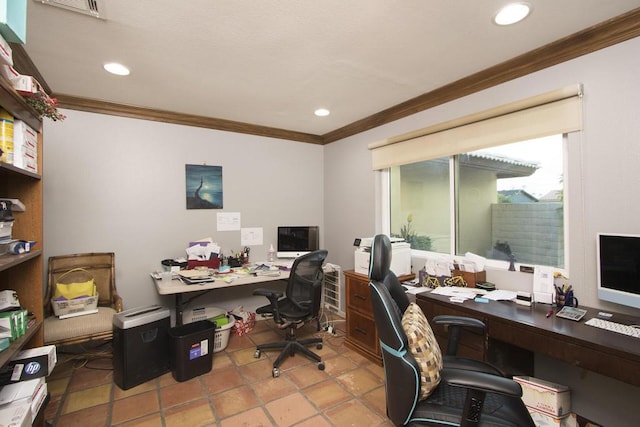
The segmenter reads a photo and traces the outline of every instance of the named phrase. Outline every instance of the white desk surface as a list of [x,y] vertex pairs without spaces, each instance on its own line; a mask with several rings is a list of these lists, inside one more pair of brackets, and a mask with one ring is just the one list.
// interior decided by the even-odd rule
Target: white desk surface
[[213,282],[199,284],[187,285],[177,279],[171,280],[168,284],[164,283],[162,279],[157,279],[151,276],[156,286],[158,294],[163,295],[170,295],[201,291],[247,285],[278,280],[286,280],[289,276],[289,271],[280,270],[280,276],[270,276],[264,275],[260,276],[248,275],[238,275],[230,282],[225,281],[224,278],[230,276],[234,276],[233,273],[222,275]]

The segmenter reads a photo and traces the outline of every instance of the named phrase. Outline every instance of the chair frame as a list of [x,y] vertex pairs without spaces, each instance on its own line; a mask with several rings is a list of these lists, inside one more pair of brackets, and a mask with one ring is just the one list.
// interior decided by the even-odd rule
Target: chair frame
[[[55,290],[55,285],[60,277],[64,275],[63,282],[69,283],[74,280],[87,280],[87,274],[97,273],[93,276],[107,277],[106,283],[96,280],[99,296],[98,307],[111,307],[117,312],[121,312],[123,308],[122,298],[118,295],[115,282],[115,254],[111,252],[91,252],[67,255],[51,256],[48,261],[47,282],[47,289],[44,302],[44,317],[50,317],[54,315],[51,303]],[[113,335],[113,330],[106,332],[98,333],[77,337],[47,342],[47,345],[71,345],[100,340],[110,340]],[[68,272],[74,269],[82,269],[87,271]]]

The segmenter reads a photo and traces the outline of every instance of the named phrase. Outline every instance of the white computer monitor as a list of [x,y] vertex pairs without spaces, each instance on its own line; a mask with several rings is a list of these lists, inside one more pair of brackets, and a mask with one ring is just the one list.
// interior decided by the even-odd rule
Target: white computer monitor
[[319,249],[319,226],[279,226],[277,229],[277,258],[296,258],[302,255]]

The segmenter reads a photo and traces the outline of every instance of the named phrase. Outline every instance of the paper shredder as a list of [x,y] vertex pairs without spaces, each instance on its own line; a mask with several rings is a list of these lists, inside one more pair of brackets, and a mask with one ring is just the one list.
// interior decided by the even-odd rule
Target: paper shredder
[[123,390],[131,388],[170,371],[169,356],[169,344],[170,312],[168,308],[154,305],[152,306],[135,308],[118,313],[113,318],[113,370],[114,382]]

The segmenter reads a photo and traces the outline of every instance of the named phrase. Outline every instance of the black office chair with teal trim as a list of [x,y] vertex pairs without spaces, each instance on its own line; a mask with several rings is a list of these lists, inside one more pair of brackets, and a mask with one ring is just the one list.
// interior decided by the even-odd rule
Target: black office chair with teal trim
[[481,371],[481,360],[471,369],[454,368],[456,361],[444,362],[437,343],[428,323],[418,306],[409,302],[404,312],[399,307],[404,304],[404,290],[394,285],[393,274],[389,274],[391,255],[391,245],[387,236],[379,235],[374,238],[371,255],[370,278],[370,288],[374,317],[380,342],[384,365],[387,415],[396,426],[508,426],[512,427],[535,426],[521,398],[522,390],[518,383],[495,373]]

